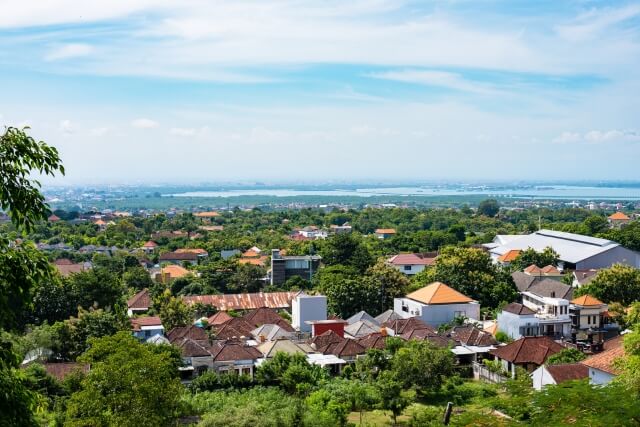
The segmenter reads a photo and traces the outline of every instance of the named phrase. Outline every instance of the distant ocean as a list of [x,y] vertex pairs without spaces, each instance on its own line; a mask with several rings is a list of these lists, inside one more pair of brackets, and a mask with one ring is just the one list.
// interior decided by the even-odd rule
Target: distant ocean
[[262,187],[253,189],[239,189],[215,191],[193,191],[171,194],[175,197],[211,197],[262,196],[284,197],[307,196],[355,196],[360,197],[383,196],[447,196],[484,195],[498,197],[509,197],[527,199],[597,200],[640,200],[640,188],[593,187],[588,186],[552,185],[528,188],[515,188],[511,189],[502,187],[498,189],[473,187],[448,188],[426,187],[382,187],[378,188],[305,190],[276,188],[271,189]]

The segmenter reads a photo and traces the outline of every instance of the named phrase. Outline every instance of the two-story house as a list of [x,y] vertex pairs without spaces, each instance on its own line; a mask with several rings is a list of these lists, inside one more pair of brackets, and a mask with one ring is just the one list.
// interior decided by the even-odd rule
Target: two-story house
[[387,264],[395,268],[406,275],[412,276],[422,271],[433,264],[437,256],[437,252],[432,252],[428,253],[411,253],[394,255],[387,260]]

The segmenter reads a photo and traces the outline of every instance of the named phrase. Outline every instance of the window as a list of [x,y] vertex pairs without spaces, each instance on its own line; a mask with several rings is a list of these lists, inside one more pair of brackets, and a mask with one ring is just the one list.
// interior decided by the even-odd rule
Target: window
[[410,271],[412,270],[412,266],[410,265],[404,265],[404,271]]
[[466,317],[466,311],[455,311],[454,313],[454,317]]
[[409,312],[408,306],[404,303],[402,303],[402,311],[407,312]]

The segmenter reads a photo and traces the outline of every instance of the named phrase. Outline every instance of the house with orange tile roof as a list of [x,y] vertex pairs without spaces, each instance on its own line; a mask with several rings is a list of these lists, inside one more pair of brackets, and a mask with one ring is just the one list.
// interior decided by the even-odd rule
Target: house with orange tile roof
[[507,266],[511,264],[520,254],[522,250],[516,249],[512,249],[499,256],[497,259],[498,263],[503,264],[501,265]]
[[141,248],[141,250],[145,253],[149,255],[149,254],[153,254],[156,250],[158,246],[154,241],[150,240],[149,239]]
[[168,282],[175,279],[187,276],[188,275],[193,273],[180,265],[174,265],[170,264],[163,267],[151,269],[150,272],[152,278],[159,282],[167,283]]
[[618,211],[608,217],[608,222],[612,228],[620,228],[625,225],[627,225],[630,221],[631,223],[631,218],[622,212]]
[[[607,384],[618,375],[620,374],[620,370],[616,365],[616,361],[624,357],[625,353],[623,345],[623,336],[619,336],[606,342],[605,345],[605,350],[585,359],[581,363],[589,368],[589,378],[591,384],[599,385],[603,385]],[[609,346],[606,345],[609,342]]]
[[195,217],[200,218],[204,218],[209,219],[218,217],[221,215],[217,212],[213,211],[209,211],[205,212],[198,212],[193,214],[194,216]]
[[417,317],[425,323],[431,326],[437,327],[442,324],[451,322],[456,318],[461,317],[472,319],[480,319],[480,304],[445,284],[440,282],[434,282],[403,297],[394,299],[394,311],[403,318]]
[[572,339],[580,341],[587,341],[591,344],[602,343],[606,337],[617,333],[619,328],[608,313],[608,305],[594,297],[589,295],[584,295],[571,300],[569,311],[572,321],[571,325],[572,329]]
[[406,275],[414,275],[422,271],[426,268],[434,264],[437,256],[437,252],[431,252],[427,253],[413,253],[399,254],[392,256],[387,260],[387,264],[395,268]]
[[382,239],[387,239],[395,236],[396,234],[396,230],[392,228],[378,228],[380,229],[376,229],[374,233],[377,238]]

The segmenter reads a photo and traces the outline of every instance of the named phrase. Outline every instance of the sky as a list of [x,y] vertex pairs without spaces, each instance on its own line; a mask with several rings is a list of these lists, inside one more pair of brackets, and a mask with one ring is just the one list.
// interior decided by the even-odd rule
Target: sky
[[57,184],[140,183],[193,183],[223,181],[426,180],[640,180],[640,2],[594,1],[452,0],[448,1],[326,0],[322,1],[160,0],[0,0],[0,126],[30,126],[32,136],[58,147],[67,171],[66,178],[44,181]]

